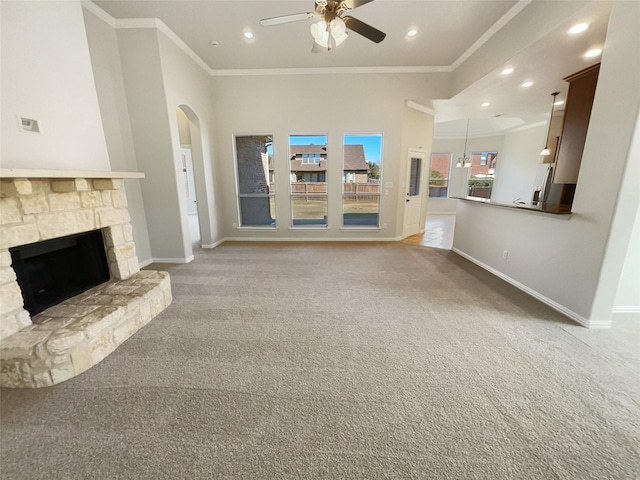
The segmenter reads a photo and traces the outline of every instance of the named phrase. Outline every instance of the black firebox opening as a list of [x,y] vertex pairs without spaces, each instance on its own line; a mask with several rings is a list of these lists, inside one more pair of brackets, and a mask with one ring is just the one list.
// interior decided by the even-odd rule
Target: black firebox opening
[[89,232],[11,248],[10,251],[18,282],[22,291],[26,310],[33,315],[104,282],[108,281],[110,277],[101,230]]

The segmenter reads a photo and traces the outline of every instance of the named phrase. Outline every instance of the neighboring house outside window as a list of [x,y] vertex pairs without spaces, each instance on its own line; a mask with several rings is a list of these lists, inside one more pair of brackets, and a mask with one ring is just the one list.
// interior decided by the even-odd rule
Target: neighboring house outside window
[[480,152],[473,152],[471,155],[471,166],[469,170],[468,189],[468,196],[484,198],[491,198],[492,189],[495,176],[495,171],[497,160],[497,151],[484,151]]
[[431,156],[431,168],[429,178],[429,198],[444,198],[448,197],[448,191],[452,154],[450,153],[433,153]]
[[292,182],[324,182],[326,177],[327,163],[327,156],[326,145],[290,145],[290,169]]

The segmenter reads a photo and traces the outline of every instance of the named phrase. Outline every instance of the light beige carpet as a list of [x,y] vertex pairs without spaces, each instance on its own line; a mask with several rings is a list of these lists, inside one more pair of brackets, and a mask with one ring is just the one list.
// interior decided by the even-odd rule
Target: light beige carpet
[[173,479],[182,478],[243,479],[317,478],[344,479],[634,479],[640,477],[640,324],[619,322],[610,330],[587,330],[450,252],[399,243],[292,244],[226,243],[213,250],[197,251],[194,263],[169,267],[175,300],[169,308],[99,365],[62,385],[38,390],[5,390],[1,391],[0,477],[4,479]]

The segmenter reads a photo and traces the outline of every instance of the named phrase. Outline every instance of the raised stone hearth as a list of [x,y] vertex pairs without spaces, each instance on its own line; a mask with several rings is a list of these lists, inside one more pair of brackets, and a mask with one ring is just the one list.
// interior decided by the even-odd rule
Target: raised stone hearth
[[[83,177],[75,177],[69,172],[39,172],[2,170],[0,185],[0,387],[38,387],[52,385],[73,377],[99,362],[130,336],[170,304],[172,296],[167,272],[140,271],[135,249],[122,177],[143,178],[142,173],[82,172]],[[109,267],[110,281],[43,311],[32,319],[23,306],[24,300],[12,266],[10,248],[90,231],[101,229]]]
[[0,365],[1,387],[43,387],[59,383],[85,371],[102,360],[171,303],[171,292],[168,272],[141,271],[124,280],[107,282],[48,309],[33,317],[33,324],[3,340],[0,346]]

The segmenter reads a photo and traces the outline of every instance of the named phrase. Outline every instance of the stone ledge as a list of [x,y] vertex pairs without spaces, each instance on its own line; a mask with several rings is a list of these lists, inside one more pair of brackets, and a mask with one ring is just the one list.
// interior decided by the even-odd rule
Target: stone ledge
[[34,324],[24,328],[3,340],[0,346],[0,387],[17,388],[27,387],[32,388],[54,385],[80,374],[101,361],[169,305],[172,299],[169,273],[145,270],[137,273],[125,280],[112,280],[46,310],[32,318]]

